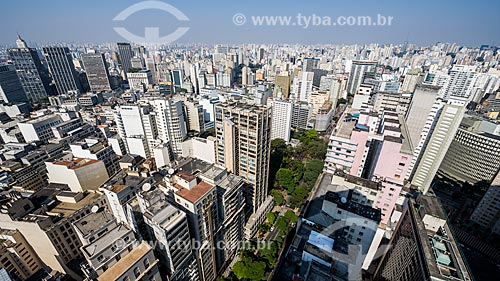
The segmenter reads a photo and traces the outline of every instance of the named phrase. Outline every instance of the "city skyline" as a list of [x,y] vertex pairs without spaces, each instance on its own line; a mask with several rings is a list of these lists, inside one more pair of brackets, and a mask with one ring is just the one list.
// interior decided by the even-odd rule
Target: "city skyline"
[[[100,43],[125,41],[112,28],[122,26],[137,35],[144,34],[144,27],[158,26],[162,36],[174,31],[176,27],[185,26],[190,29],[174,43],[238,44],[243,43],[336,44],[365,44],[369,43],[396,44],[406,41],[419,45],[429,45],[439,42],[446,42],[469,46],[496,45],[500,44],[500,38],[494,28],[500,24],[500,19],[494,15],[500,4],[487,1],[472,2],[464,1],[421,1],[413,3],[400,3],[392,1],[359,1],[352,3],[333,1],[311,1],[300,3],[273,2],[255,1],[250,4],[241,4],[224,1],[215,3],[201,2],[192,5],[177,1],[165,1],[186,15],[189,21],[183,22],[177,21],[174,16],[163,11],[149,10],[139,11],[122,22],[113,21],[114,17],[131,5],[146,1],[108,1],[96,3],[92,1],[74,1],[71,7],[59,0],[46,2],[34,1],[22,2],[8,0],[3,3],[3,16],[4,28],[0,32],[1,44],[11,44],[16,35],[21,34],[29,42],[36,42],[43,44],[58,42],[91,42]],[[294,20],[297,15],[326,17],[353,16],[368,16],[375,17],[379,14],[394,18],[391,26],[311,26],[307,27],[294,25],[282,26],[252,25],[252,16],[291,16]],[[246,24],[240,26],[233,23],[233,15],[240,14],[246,15]],[[481,12],[469,13],[476,10]]]

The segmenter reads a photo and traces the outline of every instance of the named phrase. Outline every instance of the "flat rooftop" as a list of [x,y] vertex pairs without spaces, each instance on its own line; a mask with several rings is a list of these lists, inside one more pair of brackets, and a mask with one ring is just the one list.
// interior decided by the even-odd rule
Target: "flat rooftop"
[[80,210],[96,201],[101,197],[101,194],[95,193],[88,193],[86,196],[76,203],[62,202],[57,203],[49,212],[52,213],[58,213],[63,215],[63,217],[67,217],[70,216],[77,211]]
[[[107,270],[100,276],[99,275],[98,280],[106,281],[111,280],[115,280],[119,277],[125,272],[127,271],[152,249],[144,242],[143,242],[135,248],[127,255]],[[150,267],[154,266],[156,262],[150,261]]]
[[90,213],[76,222],[74,222],[74,226],[79,229],[82,233],[82,234],[86,236],[86,235],[95,231],[109,222],[115,220],[114,216],[110,213],[105,211],[101,211],[101,212],[94,213]]
[[176,194],[180,196],[188,201],[192,203],[196,202],[208,192],[215,187],[212,185],[203,181],[200,181],[196,186],[191,189],[187,189],[183,188],[178,185],[175,186],[179,188],[179,190]]

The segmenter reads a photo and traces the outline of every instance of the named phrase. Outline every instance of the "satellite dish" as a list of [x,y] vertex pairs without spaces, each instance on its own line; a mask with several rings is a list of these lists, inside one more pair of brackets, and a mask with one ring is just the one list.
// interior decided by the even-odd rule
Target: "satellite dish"
[[146,183],[142,186],[142,190],[145,191],[145,192],[150,190],[151,189],[151,185],[150,183]]
[[169,175],[173,175],[175,171],[173,168],[169,168],[171,169],[168,169],[168,173]]
[[93,213],[97,213],[99,209],[99,206],[95,205],[93,207],[92,205],[91,212]]
[[347,203],[347,199],[345,197],[341,197],[341,201],[343,204]]

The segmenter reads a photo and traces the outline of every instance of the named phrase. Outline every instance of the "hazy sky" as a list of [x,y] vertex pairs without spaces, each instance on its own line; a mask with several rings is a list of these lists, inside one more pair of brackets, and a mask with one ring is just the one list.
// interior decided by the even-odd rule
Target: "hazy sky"
[[[165,1],[180,10],[189,18],[189,22],[180,22],[172,15],[163,11],[153,10],[146,10],[135,13],[123,22],[116,22],[112,19],[128,6],[142,1],[132,0],[0,0],[0,44],[15,43],[17,31],[29,42],[110,42],[125,41],[112,28],[120,26],[139,36],[144,34],[144,27],[160,27],[160,35],[165,35],[174,31],[177,27],[186,26],[191,29],[177,42],[212,43],[322,43],[342,44],[365,43],[400,43],[407,40],[411,43],[423,45],[432,44],[438,41],[451,42],[472,46],[483,44],[500,45],[500,0],[476,0],[472,1],[456,0],[389,1],[381,0],[308,0],[295,1],[267,0],[216,1],[172,0]],[[306,29],[299,26],[280,26],[272,27],[252,26],[250,16],[292,16],[295,20],[298,13],[307,16],[315,14],[322,17],[329,16],[335,19],[339,16],[370,16],[375,17],[379,14],[394,17],[392,26],[361,26],[357,27],[337,26],[310,26]],[[233,22],[234,13],[243,13],[247,19],[247,24],[237,27]]]

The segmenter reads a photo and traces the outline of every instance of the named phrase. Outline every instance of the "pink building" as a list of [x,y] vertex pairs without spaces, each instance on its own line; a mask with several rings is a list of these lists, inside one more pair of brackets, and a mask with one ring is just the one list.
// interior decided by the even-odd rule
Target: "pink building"
[[372,207],[381,209],[382,216],[381,223],[383,224],[387,224],[395,207],[397,201],[402,189],[403,185],[403,180],[399,181],[388,179],[383,181],[381,190],[379,191],[377,200]]

